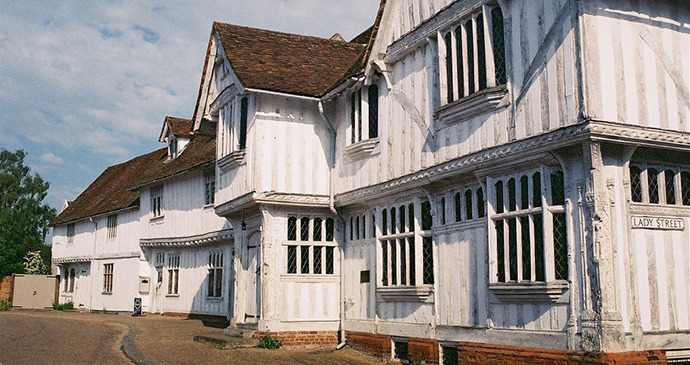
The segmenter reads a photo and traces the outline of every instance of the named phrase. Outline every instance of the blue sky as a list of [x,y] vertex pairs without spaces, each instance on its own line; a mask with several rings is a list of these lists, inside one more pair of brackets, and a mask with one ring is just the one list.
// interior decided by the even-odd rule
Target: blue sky
[[0,149],[24,149],[28,154],[26,163],[52,185],[46,202],[60,211],[64,200],[74,200],[106,167],[162,147],[157,138],[165,115],[191,118],[195,104],[208,40],[213,21],[217,21],[300,34],[328,37],[339,31],[345,39],[351,39],[373,23],[380,0],[241,0],[151,1],[35,1],[0,0]]

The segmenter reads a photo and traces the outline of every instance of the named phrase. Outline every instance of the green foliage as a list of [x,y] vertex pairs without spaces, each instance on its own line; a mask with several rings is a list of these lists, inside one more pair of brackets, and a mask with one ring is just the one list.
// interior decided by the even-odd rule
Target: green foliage
[[219,344],[218,345],[214,345],[215,349],[220,350],[227,350],[227,347],[225,345]]
[[0,300],[0,311],[8,311],[12,309],[12,306],[10,301],[8,300]]
[[260,348],[271,349],[276,349],[281,347],[282,345],[282,339],[280,339],[276,336],[272,336],[270,333],[266,333],[263,337],[260,338],[259,342],[259,346]]
[[24,165],[26,154],[22,149],[12,152],[2,149],[0,153],[0,278],[16,273],[25,273],[24,260],[28,252],[39,252],[45,268],[49,271],[51,254],[50,247],[44,244],[49,222],[56,217],[56,210],[43,203],[49,187],[49,183],[45,181],[37,174],[32,175],[29,167]]
[[74,303],[70,301],[67,302],[62,304],[57,303],[53,303],[53,309],[62,311],[65,310],[69,310],[74,309]]

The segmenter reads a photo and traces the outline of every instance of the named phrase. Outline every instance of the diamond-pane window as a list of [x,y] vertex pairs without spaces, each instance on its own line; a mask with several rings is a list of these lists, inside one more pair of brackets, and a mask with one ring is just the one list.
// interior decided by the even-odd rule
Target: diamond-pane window
[[322,239],[322,219],[320,218],[314,218],[313,223],[314,227],[313,228],[313,241],[321,241]]
[[398,242],[400,251],[400,285],[407,285],[407,271],[408,263],[406,255],[406,240],[403,238],[397,240]]
[[297,272],[297,246],[287,246],[287,273],[292,274],[296,274]]
[[295,217],[289,217],[288,219],[287,232],[287,239],[291,241],[295,241],[296,239],[296,226],[297,218]]
[[461,197],[460,193],[456,193],[454,196],[455,219],[456,222],[460,222],[462,219],[462,212]]
[[385,241],[381,241],[382,251],[382,285],[384,286],[388,286],[388,242],[384,240]]
[[326,274],[334,274],[334,247],[326,247]]
[[431,211],[431,205],[429,201],[425,201],[421,203],[422,226],[422,230],[428,230],[432,229],[433,223],[433,221]]
[[327,218],[326,221],[326,241],[331,242],[334,240],[334,219],[332,218]]
[[641,177],[641,169],[635,165],[630,167],[631,191],[632,202],[642,202],[643,200],[642,188]]
[[423,248],[422,252],[423,256],[423,284],[434,284],[433,261],[433,252],[432,237],[423,237]]
[[684,171],[682,172],[681,173],[681,178],[682,200],[682,204],[685,205],[690,205],[690,172]]
[[558,213],[553,215],[554,254],[554,260],[556,279],[559,280],[566,280],[568,277],[567,243],[566,232],[566,218],[565,213]]
[[649,193],[649,202],[655,204],[659,204],[659,195],[658,172],[655,168],[651,168],[647,170],[648,179]]
[[487,85],[486,62],[485,47],[483,17],[482,13],[478,13],[480,14],[476,18],[476,23],[477,27],[476,31],[477,37],[477,55],[478,77],[479,90],[485,89]]
[[666,204],[670,204],[674,205],[676,204],[675,193],[675,173],[671,170],[665,170],[664,173],[665,182]]
[[465,199],[466,215],[466,219],[469,219],[467,220],[473,219],[473,215],[472,192],[469,188],[465,192]]
[[322,253],[323,247],[321,246],[313,246],[313,273],[316,274],[321,274],[322,270]]
[[407,238],[409,253],[409,261],[410,265],[409,270],[409,277],[410,275],[409,285],[413,286],[416,285],[415,267],[415,242],[414,237],[409,237]]
[[504,28],[502,11],[500,7],[496,7],[491,10],[492,30],[493,51],[495,74],[496,84],[501,85],[506,83],[507,79],[505,55]]
[[485,210],[485,206],[483,190],[480,186],[476,192],[477,201],[477,205],[478,217],[481,218],[485,216],[486,214]]
[[302,217],[300,223],[300,240],[303,241],[308,241],[309,239],[309,223],[310,219],[307,217]]
[[301,268],[300,273],[303,274],[308,274],[309,272],[310,261],[309,258],[309,246],[300,246],[300,250]]

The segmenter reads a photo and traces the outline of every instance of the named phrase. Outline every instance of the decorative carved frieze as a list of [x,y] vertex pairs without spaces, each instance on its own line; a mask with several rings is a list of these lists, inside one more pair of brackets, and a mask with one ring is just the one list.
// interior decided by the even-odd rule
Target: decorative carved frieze
[[223,230],[199,235],[184,237],[158,238],[144,238],[140,239],[140,246],[145,247],[195,247],[214,244],[221,242],[233,242],[234,240],[233,229]]

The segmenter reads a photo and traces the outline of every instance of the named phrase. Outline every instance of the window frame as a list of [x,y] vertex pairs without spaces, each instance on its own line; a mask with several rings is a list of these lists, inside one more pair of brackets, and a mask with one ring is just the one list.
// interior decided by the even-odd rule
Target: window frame
[[[376,207],[377,216],[381,218],[377,222],[377,241],[376,245],[377,255],[377,292],[384,301],[426,301],[433,291],[436,273],[435,246],[433,236],[433,207],[429,200],[415,197],[411,200],[400,201],[384,206]],[[405,214],[402,219],[400,213]]]
[[114,239],[117,237],[118,215],[116,214],[112,214],[107,216],[107,239]]
[[[379,80],[377,79],[368,85],[359,85],[351,89],[347,97],[347,108],[349,125],[347,132],[347,146],[353,146],[362,144],[366,144],[366,141],[378,141],[380,134],[380,114],[379,109],[381,93],[380,95],[380,88],[378,84]],[[371,145],[371,150],[375,147]],[[370,152],[367,148],[366,152]],[[375,98],[371,97],[375,95]]]
[[161,183],[161,185],[152,186],[149,191],[150,197],[150,211],[152,218],[158,218],[164,216],[163,200],[164,194],[164,187]]
[[180,257],[180,253],[169,253],[167,256],[167,280],[167,289],[166,296],[179,296],[179,277]]
[[223,299],[223,283],[224,253],[221,251],[214,251],[209,253],[207,284],[207,298],[216,299]]
[[68,225],[67,223],[66,230],[67,244],[71,244],[74,242],[75,232],[75,223],[69,223]]
[[215,205],[215,170],[213,171],[207,171],[203,173],[204,181],[204,198],[205,206]]
[[[508,105],[510,101],[506,97],[508,90],[507,64],[505,34],[506,23],[501,6],[494,1],[487,1],[474,9],[448,27],[438,31],[436,36],[437,44],[438,98],[440,105],[433,115],[440,123],[440,128],[462,122],[479,115],[497,110]],[[494,24],[494,17],[501,20],[500,27]],[[470,50],[468,46],[468,37],[472,45]],[[481,24],[481,33],[478,30],[477,24]],[[484,56],[479,58],[482,49]]]
[[[572,238],[568,231],[567,209],[570,203],[564,187],[568,185],[561,167],[541,165],[541,166],[495,177],[487,177],[487,208],[489,244],[489,289],[500,301],[519,302],[552,302],[557,300],[568,287],[570,264],[568,256],[572,242]],[[562,190],[554,190],[553,181],[554,176],[560,176],[563,185]],[[529,244],[529,268],[523,266],[526,258],[522,250]],[[497,193],[499,181],[501,185],[503,194],[499,201]],[[563,204],[554,204],[555,194],[562,194],[557,197]],[[539,174],[539,186],[535,186],[535,174]],[[564,219],[561,227],[555,225],[557,219]],[[527,184],[526,194],[522,180],[525,176]],[[562,249],[564,254],[558,257],[557,248]],[[524,226],[528,228],[527,234],[523,230]],[[542,269],[536,265],[544,265]],[[503,259],[501,264],[501,251]],[[561,236],[559,241],[557,234]]]
[[114,263],[103,263],[103,289],[102,294],[113,294],[113,283]]
[[[283,273],[290,276],[303,275],[330,277],[339,275],[339,258],[335,236],[335,219],[330,216],[308,215],[288,215],[286,222],[286,236],[283,242],[285,255]],[[314,224],[318,222],[318,227]],[[316,233],[319,232],[320,238]]]
[[[636,204],[648,206],[685,207],[690,207],[690,167],[671,164],[667,164],[654,162],[639,162],[635,161],[630,163],[627,172],[630,183],[629,186],[629,200],[632,204]],[[673,202],[669,203],[667,171],[671,171],[673,175]],[[650,170],[655,170],[657,174],[655,181],[655,187],[656,191],[654,195],[657,199],[652,199],[652,190],[655,188],[650,184],[651,180],[649,173]],[[633,172],[634,167],[640,170],[637,182]],[[639,193],[639,200],[635,198]]]

